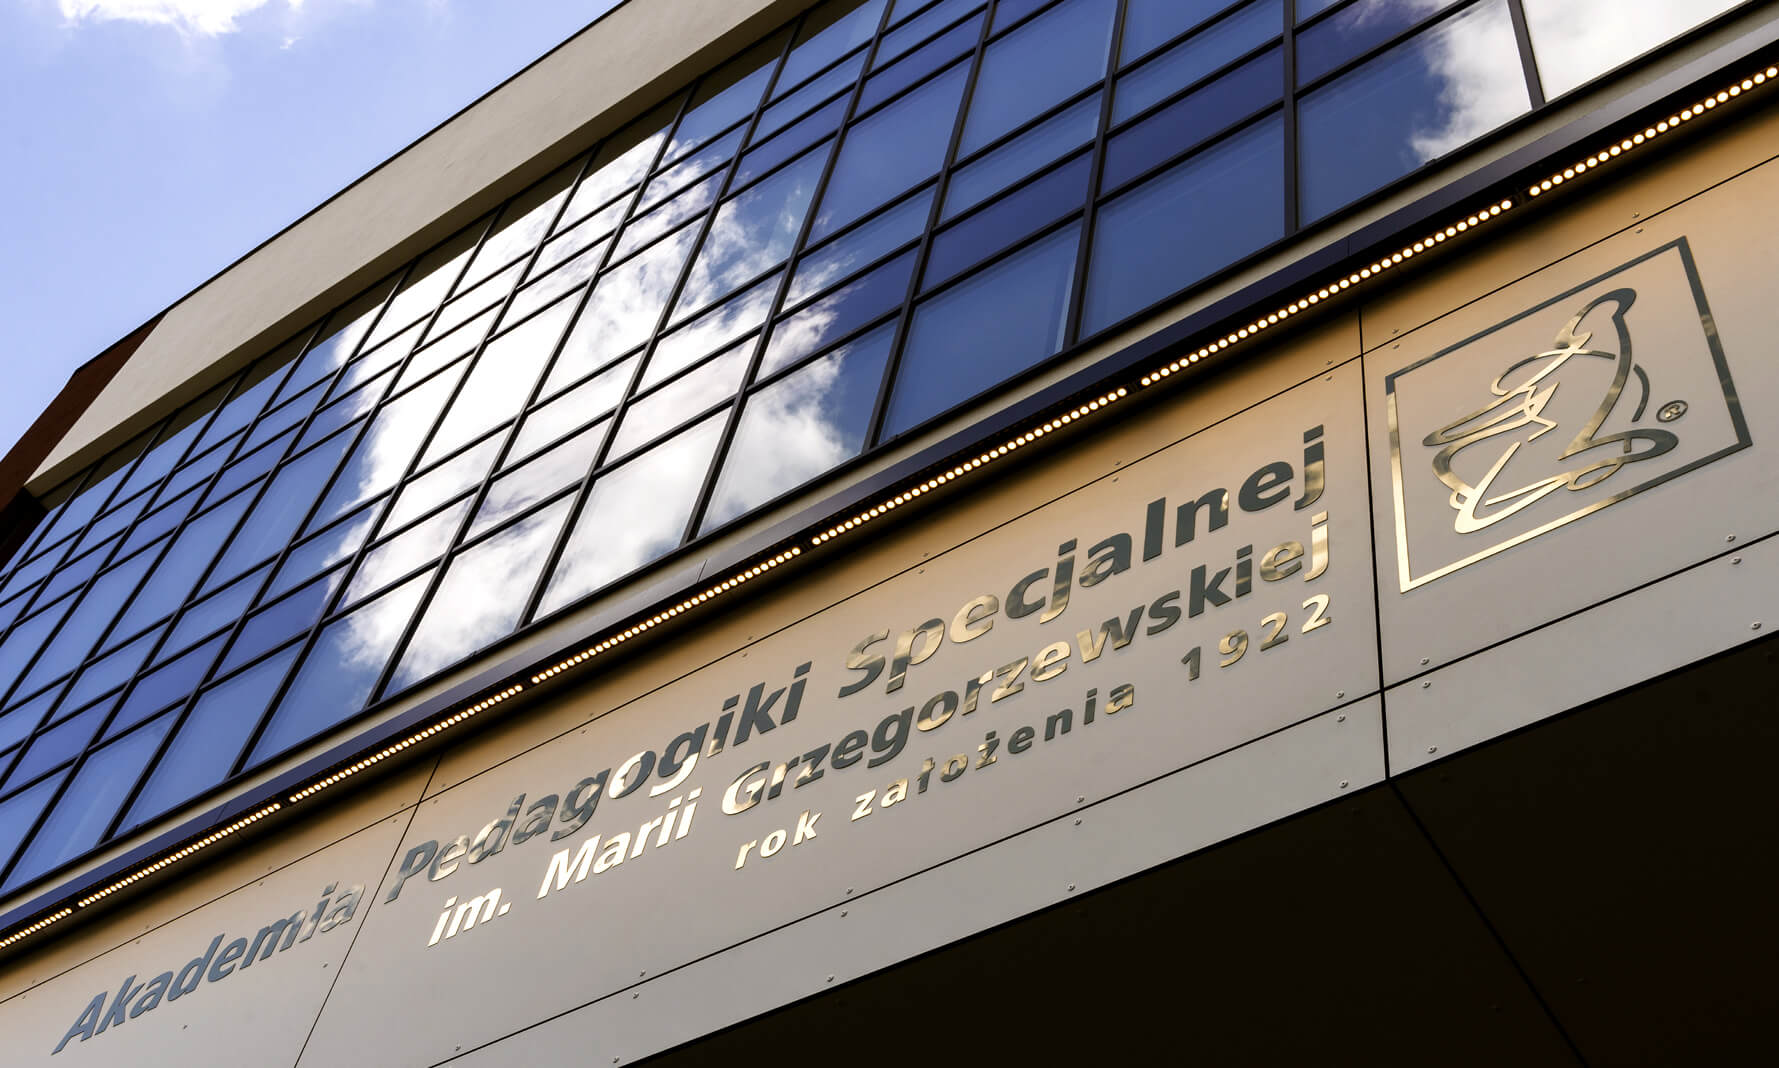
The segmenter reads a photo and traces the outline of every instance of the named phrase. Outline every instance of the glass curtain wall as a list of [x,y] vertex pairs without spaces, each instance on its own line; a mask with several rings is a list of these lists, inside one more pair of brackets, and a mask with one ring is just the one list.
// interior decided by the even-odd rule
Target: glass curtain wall
[[1731,5],[1718,0],[1634,4],[1537,0],[831,0],[797,19],[49,495],[47,515],[0,575],[0,893],[12,890],[256,767],[898,436],[1268,248]]

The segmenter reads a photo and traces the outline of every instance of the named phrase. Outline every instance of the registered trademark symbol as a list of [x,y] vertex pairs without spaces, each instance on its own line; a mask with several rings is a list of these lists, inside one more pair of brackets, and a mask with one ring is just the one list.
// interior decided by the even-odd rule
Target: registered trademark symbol
[[1664,423],[1676,421],[1688,411],[1688,404],[1682,400],[1675,400],[1667,403],[1660,408],[1657,415],[1658,420]]

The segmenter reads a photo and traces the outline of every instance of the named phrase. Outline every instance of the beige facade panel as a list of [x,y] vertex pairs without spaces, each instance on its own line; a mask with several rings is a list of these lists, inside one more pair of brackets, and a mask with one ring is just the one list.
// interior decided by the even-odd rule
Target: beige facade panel
[[53,945],[49,951],[12,962],[0,974],[0,1043],[6,1064],[177,1065],[292,1064],[332,986],[402,833],[410,822],[430,768],[419,765],[245,849]]

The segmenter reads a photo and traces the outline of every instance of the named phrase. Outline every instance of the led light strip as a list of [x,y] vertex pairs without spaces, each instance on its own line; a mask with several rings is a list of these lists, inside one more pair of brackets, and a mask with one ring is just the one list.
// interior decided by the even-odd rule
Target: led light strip
[[1598,166],[1646,144],[1742,94],[1779,77],[1779,66],[1770,66],[1756,73],[1645,129],[1558,172],[1528,187],[1528,195],[1535,197],[1542,195]]
[[532,676],[531,681],[534,685],[545,681],[716,597],[721,595],[801,555],[802,549],[793,547],[763,560],[711,587],[624,629]]
[[1054,418],[938,475],[934,476],[811,538],[812,545],[821,545],[885,514],[953,480],[980,468],[1077,420],[1125,398],[1129,390],[1121,387]]
[[290,803],[299,802],[474,716],[522,692],[524,684],[514,684],[422,730],[367,757],[361,759],[290,795]]
[[1147,387],[1204,359],[1250,338],[1342,292],[1364,283],[1420,254],[1498,217],[1516,206],[1513,200],[1505,199],[1432,233],[1421,239],[1303,297],[1225,336],[1144,375],[1139,384]]
[[86,907],[214,844],[281,809],[282,803],[275,802],[195,841],[101,890],[80,899],[76,907]]
[[73,908],[63,908],[26,927],[21,929],[4,938],[0,938],[0,950],[5,948],[32,935],[73,914]]
[[[1221,352],[1474,228],[1495,219],[1517,205],[1510,197],[1438,230],[1227,335],[1142,376],[1139,386],[1148,387],[1214,354]],[[1121,386],[895,495],[810,538],[812,546],[821,546],[891,511],[1129,396],[1129,390]],[[1779,66],[1771,66],[1527,188],[1528,196],[1537,197],[1684,124],[1754,88],[1779,79]],[[793,546],[764,559],[724,580],[531,676],[532,685],[544,682],[800,556],[803,549]],[[147,877],[282,809],[285,803],[276,802],[178,850],[93,894],[0,938],[2,950]],[[521,693],[526,685],[516,683],[408,737],[335,772],[288,796],[290,803],[299,802]]]

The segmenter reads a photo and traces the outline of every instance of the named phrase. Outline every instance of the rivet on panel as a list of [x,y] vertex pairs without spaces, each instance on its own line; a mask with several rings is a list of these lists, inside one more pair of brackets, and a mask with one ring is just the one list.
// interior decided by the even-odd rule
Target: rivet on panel
[[1082,795],[1077,797],[1077,803],[1084,803],[1085,799],[1084,795]]
[[1349,780],[1341,780],[1339,784],[1341,789],[1347,789],[1349,786]]
[[[1347,693],[1343,690],[1344,691],[1337,691],[1336,698],[1339,699],[1344,699]],[[1344,719],[1344,715],[1342,718]]]
[[1762,628],[1761,622],[1756,621],[1751,624],[1750,630],[1757,631]]
[[1341,714],[1337,716],[1337,722],[1345,723],[1347,718],[1345,714]]
[[1430,658],[1422,657],[1419,661],[1421,665],[1425,666],[1430,663]]
[[1738,565],[1742,562],[1742,558],[1740,556],[1736,556],[1731,559],[1732,565]]
[[1725,542],[1728,543],[1734,543],[1736,540],[1736,536],[1732,534],[1726,535]]
[[1430,681],[1422,681],[1422,689],[1429,689],[1431,685]]
[[1074,820],[1074,826],[1081,826],[1083,821],[1078,818]]
[[1428,754],[1433,754],[1437,752],[1437,746],[1429,746],[1427,750]]
[[1075,891],[1076,885],[1071,883],[1067,885],[1067,891],[1071,892]]

